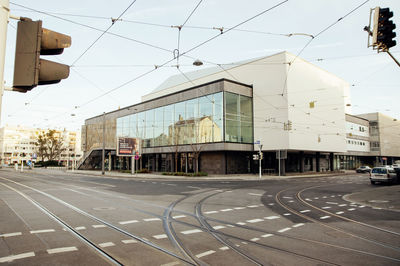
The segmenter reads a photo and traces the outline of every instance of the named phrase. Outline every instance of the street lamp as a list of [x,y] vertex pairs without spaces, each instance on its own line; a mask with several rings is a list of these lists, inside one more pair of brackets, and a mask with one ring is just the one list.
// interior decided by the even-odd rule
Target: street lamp
[[198,59],[196,59],[193,63],[194,66],[199,66],[203,65],[203,62]]

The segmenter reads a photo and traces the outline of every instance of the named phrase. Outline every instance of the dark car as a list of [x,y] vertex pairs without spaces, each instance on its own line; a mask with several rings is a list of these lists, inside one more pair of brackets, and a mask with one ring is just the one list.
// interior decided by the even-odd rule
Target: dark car
[[355,172],[360,173],[367,173],[371,172],[371,168],[368,166],[361,166],[355,170],[357,171]]

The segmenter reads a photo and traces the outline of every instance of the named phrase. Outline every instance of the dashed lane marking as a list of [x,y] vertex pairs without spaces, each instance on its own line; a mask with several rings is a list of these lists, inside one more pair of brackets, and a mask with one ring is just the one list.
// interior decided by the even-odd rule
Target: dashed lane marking
[[329,216],[322,216],[324,217],[320,217],[320,219],[326,219],[331,217]]
[[191,186],[187,186],[187,188],[202,189],[199,187]]
[[242,225],[246,225],[246,223],[242,222],[238,222],[235,224]]
[[212,229],[217,230],[221,229],[226,228],[225,226],[219,225],[217,226],[212,227],[214,228]]
[[204,214],[212,214],[220,212],[218,211],[206,211],[208,212],[204,212]]
[[336,212],[336,214],[343,214],[345,212],[342,211],[338,211],[340,212]]
[[166,264],[162,264],[161,266],[173,266],[182,264],[178,261],[173,261],[175,262],[171,262]]
[[286,213],[282,215],[286,216],[290,216],[292,214],[288,213]]
[[28,253],[23,253],[16,255],[12,255],[4,257],[0,257],[0,263],[9,262],[11,262],[18,259],[21,259],[35,256],[35,253],[33,252],[26,252]]
[[178,216],[174,216],[171,218],[176,219],[187,217],[184,215],[176,215]]
[[270,216],[266,217],[263,218],[270,220],[281,218],[278,216]]
[[300,213],[306,213],[311,211],[309,210],[304,210],[300,211]]
[[292,226],[292,227],[296,228],[304,225],[304,223],[299,223]]
[[288,228],[284,228],[280,230],[277,231],[280,233],[281,233],[291,230],[291,228],[287,227]]
[[293,197],[285,196],[281,197],[287,199],[293,199]]
[[338,205],[338,203],[334,202],[326,202],[327,204]]
[[255,242],[261,239],[259,238],[253,238],[251,239],[250,240],[250,241]]
[[202,230],[198,229],[195,229],[191,230],[181,231],[181,233],[186,235],[191,234],[203,232]]
[[49,254],[53,254],[66,252],[77,251],[78,249],[74,246],[72,247],[64,247],[60,248],[48,249],[47,252]]
[[348,211],[354,211],[355,209],[356,208],[352,208],[348,209]]
[[257,205],[250,205],[246,207],[250,208],[255,208],[259,206]]
[[112,242],[107,242],[103,243],[100,243],[99,246],[103,248],[106,247],[114,246],[116,245]]
[[8,237],[9,237],[21,235],[23,234],[20,232],[15,232],[13,233],[8,233],[0,235],[0,237],[5,237],[3,238]]
[[210,255],[216,252],[217,251],[211,250],[204,252],[196,255],[197,258],[199,258]]
[[93,228],[105,228],[106,226],[107,225],[99,224],[95,224],[97,225],[92,225]]
[[229,250],[229,247],[225,246],[218,248],[222,251]]
[[324,207],[321,208],[323,209],[330,209],[332,207],[326,206]]
[[147,222],[156,221],[161,221],[161,219],[159,218],[149,218],[145,219],[142,219]]
[[219,210],[222,212],[233,211],[233,209],[221,209],[223,210]]
[[248,220],[245,222],[251,223],[255,223],[265,221],[262,219],[251,219],[253,220]]
[[159,235],[154,235],[153,238],[158,239],[163,239],[167,238],[167,235],[166,234],[163,234]]
[[274,204],[276,203],[270,203],[267,205],[272,206],[276,205]]
[[138,243],[138,241],[133,239],[129,239],[127,240],[121,240],[122,243],[127,244]]
[[245,207],[234,207],[235,210],[241,210],[247,208]]
[[265,235],[261,235],[261,237],[265,238],[273,236],[273,234],[263,234]]
[[79,227],[75,227],[75,230],[80,231],[80,230],[84,230],[87,228],[85,226],[81,226]]
[[30,231],[31,234],[46,233],[51,232],[55,232],[55,230],[53,229],[45,229],[43,230],[36,230]]
[[127,221],[123,221],[119,222],[119,224],[123,225],[127,224],[136,223],[140,222],[137,220],[129,220]]
[[262,196],[263,194],[252,193],[248,193],[249,195],[258,196]]

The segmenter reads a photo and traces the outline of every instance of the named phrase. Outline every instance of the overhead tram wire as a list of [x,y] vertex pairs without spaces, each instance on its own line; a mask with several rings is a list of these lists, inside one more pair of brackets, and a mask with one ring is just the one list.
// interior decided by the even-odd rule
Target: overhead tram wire
[[112,20],[112,22],[110,26],[104,31],[103,32],[88,48],[70,65],[72,66],[84,56],[102,37],[103,36],[114,26],[115,22],[116,21],[124,15],[136,1],[137,0],[133,0],[130,5],[120,14],[116,20]]
[[[81,107],[85,106],[90,103],[99,99],[135,81],[153,72],[159,68],[157,67],[158,68],[153,68],[153,69],[141,74],[126,82],[110,90],[109,90],[102,94],[97,96],[83,104],[79,105]],[[255,15],[250,18],[243,21],[233,27],[229,29],[224,33],[226,33],[262,15],[280,6],[289,1],[290,0],[285,0]],[[206,44],[222,35],[223,34],[219,34],[215,36],[208,39],[193,47],[181,54],[181,56],[191,52]],[[159,65],[158,66],[162,67],[166,65],[175,60],[175,58],[173,58]],[[38,11],[38,12],[43,13],[43,12]],[[59,114],[58,116],[55,117],[59,117]]]

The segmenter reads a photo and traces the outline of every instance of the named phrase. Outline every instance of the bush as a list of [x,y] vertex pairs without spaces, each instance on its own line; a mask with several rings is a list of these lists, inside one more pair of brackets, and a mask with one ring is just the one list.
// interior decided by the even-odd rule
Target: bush
[[59,161],[51,160],[49,161],[40,161],[35,164],[35,167],[47,167],[56,166],[60,166],[58,162]]
[[202,176],[208,176],[208,174],[204,172],[193,173],[177,172],[163,172],[162,175],[180,176],[187,176],[191,177]]
[[151,171],[146,168],[142,168],[144,169],[137,170],[136,173],[151,173]]

